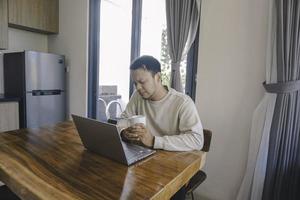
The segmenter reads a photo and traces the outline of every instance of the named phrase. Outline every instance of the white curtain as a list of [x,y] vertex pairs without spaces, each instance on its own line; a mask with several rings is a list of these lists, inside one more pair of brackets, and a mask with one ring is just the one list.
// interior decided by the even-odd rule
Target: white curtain
[[[262,199],[263,190],[266,171],[268,151],[269,147],[269,137],[273,115],[277,96],[277,94],[265,93],[263,98],[253,114],[249,149],[247,166],[245,174],[237,196],[237,200],[258,200]],[[268,40],[267,48],[266,77],[266,83],[277,83],[276,41],[276,17],[275,0],[269,0],[269,17]]]

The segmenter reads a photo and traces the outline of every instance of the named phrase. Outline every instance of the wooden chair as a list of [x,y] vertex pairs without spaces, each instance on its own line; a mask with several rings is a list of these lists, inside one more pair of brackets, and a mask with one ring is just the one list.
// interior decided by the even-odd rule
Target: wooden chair
[[[186,187],[186,195],[190,195],[192,196],[192,200],[194,200],[194,198],[193,191],[205,180],[207,176],[205,172],[201,170],[199,170],[190,180]],[[212,131],[205,129],[203,130],[204,138],[204,144],[202,150],[202,151],[207,152],[209,151],[211,142],[212,135]]]

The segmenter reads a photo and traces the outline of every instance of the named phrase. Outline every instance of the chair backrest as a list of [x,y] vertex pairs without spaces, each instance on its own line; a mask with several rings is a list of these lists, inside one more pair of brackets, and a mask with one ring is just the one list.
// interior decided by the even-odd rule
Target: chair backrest
[[204,139],[204,144],[202,150],[202,151],[207,152],[209,151],[211,142],[212,135],[212,131],[207,129],[203,129]]

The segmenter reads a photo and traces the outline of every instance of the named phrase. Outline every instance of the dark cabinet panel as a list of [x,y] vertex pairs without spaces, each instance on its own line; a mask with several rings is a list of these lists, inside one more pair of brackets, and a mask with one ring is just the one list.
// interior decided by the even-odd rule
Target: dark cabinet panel
[[8,9],[9,13],[8,22],[10,27],[18,28],[22,29],[36,32],[52,34],[58,33],[59,25],[59,0],[9,0],[8,4]]
[[8,19],[7,14],[8,16],[7,9],[7,0],[0,0],[0,49],[7,49],[8,47]]

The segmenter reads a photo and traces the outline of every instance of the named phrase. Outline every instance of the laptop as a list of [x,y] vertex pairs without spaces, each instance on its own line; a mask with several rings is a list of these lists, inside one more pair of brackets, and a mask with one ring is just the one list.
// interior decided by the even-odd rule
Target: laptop
[[157,151],[150,149],[141,146],[128,143],[124,142],[121,138],[118,129],[116,125],[102,122],[96,120],[75,115],[72,114],[72,117],[82,142],[85,148],[100,155],[118,162],[129,166],[130,165],[147,157],[155,153]]

